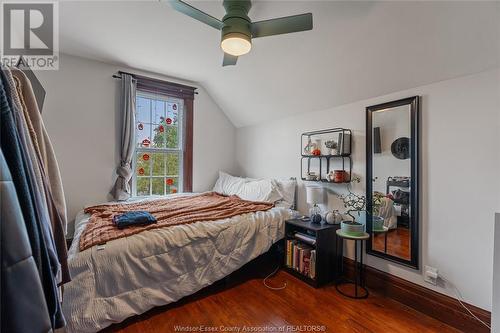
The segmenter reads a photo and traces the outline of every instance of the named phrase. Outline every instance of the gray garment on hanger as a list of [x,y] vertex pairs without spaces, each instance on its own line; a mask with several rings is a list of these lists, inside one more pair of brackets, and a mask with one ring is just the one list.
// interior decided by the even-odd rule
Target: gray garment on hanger
[[35,262],[32,253],[22,213],[17,197],[16,190],[2,152],[0,151],[0,220],[1,268],[1,319],[1,332],[51,332],[51,325],[42,287]]

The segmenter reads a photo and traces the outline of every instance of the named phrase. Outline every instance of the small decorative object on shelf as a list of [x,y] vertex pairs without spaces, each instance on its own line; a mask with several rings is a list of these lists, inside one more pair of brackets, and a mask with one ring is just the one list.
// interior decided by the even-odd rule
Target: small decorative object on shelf
[[334,211],[327,212],[325,215],[325,222],[328,224],[340,224],[343,218],[341,214],[340,214],[338,210],[332,210]]
[[314,145],[313,143],[312,155],[315,156],[320,156],[321,154],[321,141],[320,139],[316,139]]
[[308,140],[306,145],[305,146],[303,150],[303,155],[310,156],[308,155],[312,155],[312,145],[313,145],[311,140],[311,136],[308,136]]
[[333,173],[334,174],[330,173],[330,177],[331,181],[338,183],[341,183],[345,181],[347,177],[346,175],[346,171],[342,170],[334,170]]
[[321,209],[319,208],[317,204],[313,204],[315,205],[309,210],[311,222],[316,223],[321,223],[322,219],[321,213]]
[[324,143],[327,149],[327,155],[337,155],[337,142],[336,142],[333,140],[329,140]]
[[[301,165],[301,180],[316,181],[334,183],[348,183],[351,179],[352,169],[351,146],[352,133],[350,129],[338,128],[328,129],[303,133],[301,136],[302,154]],[[337,170],[343,174],[337,176],[337,180],[335,180],[335,172]],[[322,148],[322,141],[326,148]],[[338,137],[338,141],[332,139]],[[318,176],[317,178],[310,175]]]
[[319,180],[319,176],[314,172],[308,172],[306,176],[306,179],[305,180],[311,181],[315,181]]

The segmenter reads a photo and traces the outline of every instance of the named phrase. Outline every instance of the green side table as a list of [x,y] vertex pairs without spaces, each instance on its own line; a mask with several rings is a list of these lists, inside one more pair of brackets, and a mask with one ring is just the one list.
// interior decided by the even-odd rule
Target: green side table
[[[355,258],[354,281],[348,279],[344,277],[343,281],[336,282],[336,290],[341,294],[347,297],[357,299],[362,299],[368,297],[369,293],[365,286],[364,276],[363,255],[363,247],[364,241],[370,238],[370,234],[365,233],[359,236],[353,236],[348,234],[344,234],[340,228],[336,232],[337,236],[344,240],[354,240],[355,244]],[[339,288],[340,285],[353,284],[354,286],[354,295],[346,293]],[[359,254],[360,259],[358,263],[358,242],[360,242],[360,256]]]

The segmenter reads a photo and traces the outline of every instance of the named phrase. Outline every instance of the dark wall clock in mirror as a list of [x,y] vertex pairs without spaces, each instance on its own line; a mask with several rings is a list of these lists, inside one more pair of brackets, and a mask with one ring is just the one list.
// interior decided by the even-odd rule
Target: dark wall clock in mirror
[[417,269],[419,265],[419,128],[419,96],[407,98],[367,107],[366,112],[366,139],[367,181],[366,185],[367,213],[366,231],[372,235],[367,244],[367,253]]

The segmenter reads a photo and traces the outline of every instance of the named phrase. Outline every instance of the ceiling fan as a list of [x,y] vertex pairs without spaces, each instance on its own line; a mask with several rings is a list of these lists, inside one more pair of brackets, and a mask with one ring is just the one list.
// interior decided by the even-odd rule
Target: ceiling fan
[[173,8],[178,11],[221,31],[221,47],[224,52],[223,66],[231,65],[235,65],[239,56],[246,54],[250,51],[252,44],[252,38],[269,36],[290,33],[311,30],[313,26],[312,13],[303,14],[278,18],[256,22],[252,22],[248,15],[251,5],[251,0],[224,0],[223,5],[226,11],[226,15],[220,20],[180,0],[169,0]]

